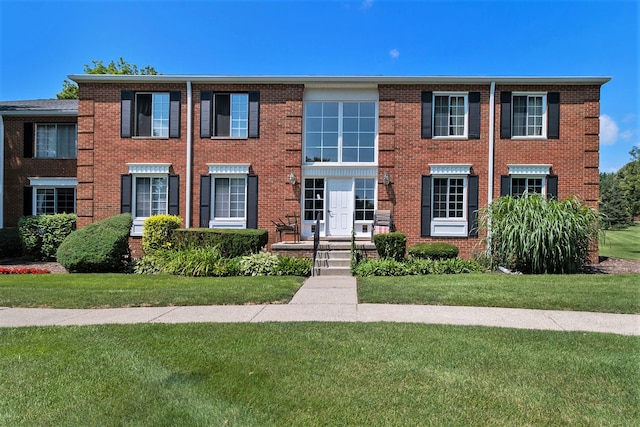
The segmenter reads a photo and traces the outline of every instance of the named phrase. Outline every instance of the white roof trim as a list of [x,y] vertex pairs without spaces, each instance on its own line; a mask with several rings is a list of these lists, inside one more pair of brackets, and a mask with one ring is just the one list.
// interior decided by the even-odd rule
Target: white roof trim
[[429,164],[430,170],[432,175],[466,175],[470,174],[471,166],[473,165],[467,164]]
[[172,163],[127,163],[129,169],[129,173],[134,174],[168,174]]
[[508,166],[510,175],[549,175],[552,164],[510,164],[506,166]]
[[260,75],[256,76],[220,75],[107,75],[85,74],[70,74],[69,78],[76,82],[131,83],[160,83],[164,82],[179,83],[185,83],[189,81],[195,83],[263,84],[288,84],[319,85],[328,83],[336,88],[336,84],[350,85],[355,84],[368,84],[372,85],[383,84],[443,84],[447,83],[458,84],[489,84],[493,81],[497,84],[540,84],[563,85],[604,84],[611,80],[611,77],[601,76],[459,76],[353,76],[344,76],[336,75],[330,76],[312,75],[280,76]]
[[250,164],[206,164],[209,168],[209,174],[249,174]]
[[77,178],[57,177],[28,177],[31,187],[73,187],[77,186]]

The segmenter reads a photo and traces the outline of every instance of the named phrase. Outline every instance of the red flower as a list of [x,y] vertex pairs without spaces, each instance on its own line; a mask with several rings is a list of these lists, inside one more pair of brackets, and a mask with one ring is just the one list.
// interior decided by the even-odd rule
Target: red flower
[[29,267],[0,267],[0,274],[48,274],[51,272],[46,269],[35,268]]

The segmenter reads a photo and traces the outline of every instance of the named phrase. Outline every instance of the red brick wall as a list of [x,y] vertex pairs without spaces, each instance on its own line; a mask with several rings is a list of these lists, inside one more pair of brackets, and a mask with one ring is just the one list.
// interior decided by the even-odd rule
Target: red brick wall
[[[431,239],[420,237],[420,211],[421,175],[430,173],[429,163],[455,163],[472,164],[472,173],[479,176],[479,207],[487,206],[489,134],[489,85],[379,85],[379,209],[392,209],[398,230],[407,234],[408,245]],[[199,176],[208,173],[207,163],[249,163],[251,171],[259,176],[258,227],[273,230],[271,220],[290,212],[300,212],[300,184],[292,186],[286,182],[290,170],[301,178],[303,85],[193,84],[193,138],[192,227],[199,224],[198,210],[200,195]],[[78,204],[79,226],[120,213],[120,174],[128,173],[127,162],[149,162],[172,163],[171,173],[180,174],[180,215],[185,218],[187,97],[185,84],[130,85],[102,84],[81,84],[79,112]],[[508,174],[507,164],[552,164],[552,172],[559,177],[558,191],[560,200],[575,194],[595,207],[598,199],[598,170],[599,86],[516,86],[496,86],[495,99],[495,168],[493,197],[499,197],[500,174]],[[120,89],[164,91],[181,90],[181,138],[174,139],[120,138]],[[421,139],[421,91],[477,91],[481,93],[481,121],[480,140],[443,140]],[[560,92],[560,140],[500,140],[500,93],[504,91]],[[200,90],[223,91],[260,91],[260,137],[255,139],[200,139]],[[469,257],[473,251],[481,249],[481,238],[437,238],[459,245],[462,256]],[[388,187],[381,184],[382,173],[389,171],[393,184]]]
[[3,116],[5,145],[4,160],[4,227],[17,227],[18,219],[24,215],[24,188],[29,186],[29,177],[76,177],[76,159],[58,159],[24,158],[24,123],[73,123],[77,121],[76,117],[55,117],[49,116],[35,117]]

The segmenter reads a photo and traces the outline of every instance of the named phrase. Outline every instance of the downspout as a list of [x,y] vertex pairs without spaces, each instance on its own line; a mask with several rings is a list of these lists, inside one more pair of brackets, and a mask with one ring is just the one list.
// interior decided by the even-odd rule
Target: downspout
[[4,228],[4,219],[3,215],[4,211],[4,124],[2,115],[0,115],[0,229]]
[[193,143],[192,136],[192,93],[191,80],[186,80],[187,94],[187,141],[186,164],[186,199],[185,228],[190,228],[191,226],[192,180],[192,147]]
[[[491,204],[493,200],[494,176],[494,160],[495,138],[495,81],[492,81],[490,86],[489,121],[489,139],[488,168],[488,200],[487,207]],[[491,236],[491,221],[489,217],[487,220],[487,252],[490,252]]]

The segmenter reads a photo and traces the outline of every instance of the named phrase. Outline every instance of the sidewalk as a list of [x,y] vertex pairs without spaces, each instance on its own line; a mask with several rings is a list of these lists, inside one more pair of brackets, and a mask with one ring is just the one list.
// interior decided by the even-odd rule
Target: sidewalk
[[487,326],[545,330],[598,332],[640,336],[640,315],[482,307],[440,306],[378,304],[358,304],[355,277],[313,277],[308,279],[295,295],[289,304],[279,305],[148,307],[104,309],[41,309],[0,307],[0,327],[112,324],[216,322],[220,323],[247,322],[253,323],[270,322],[321,321],[326,322],[393,322]]

